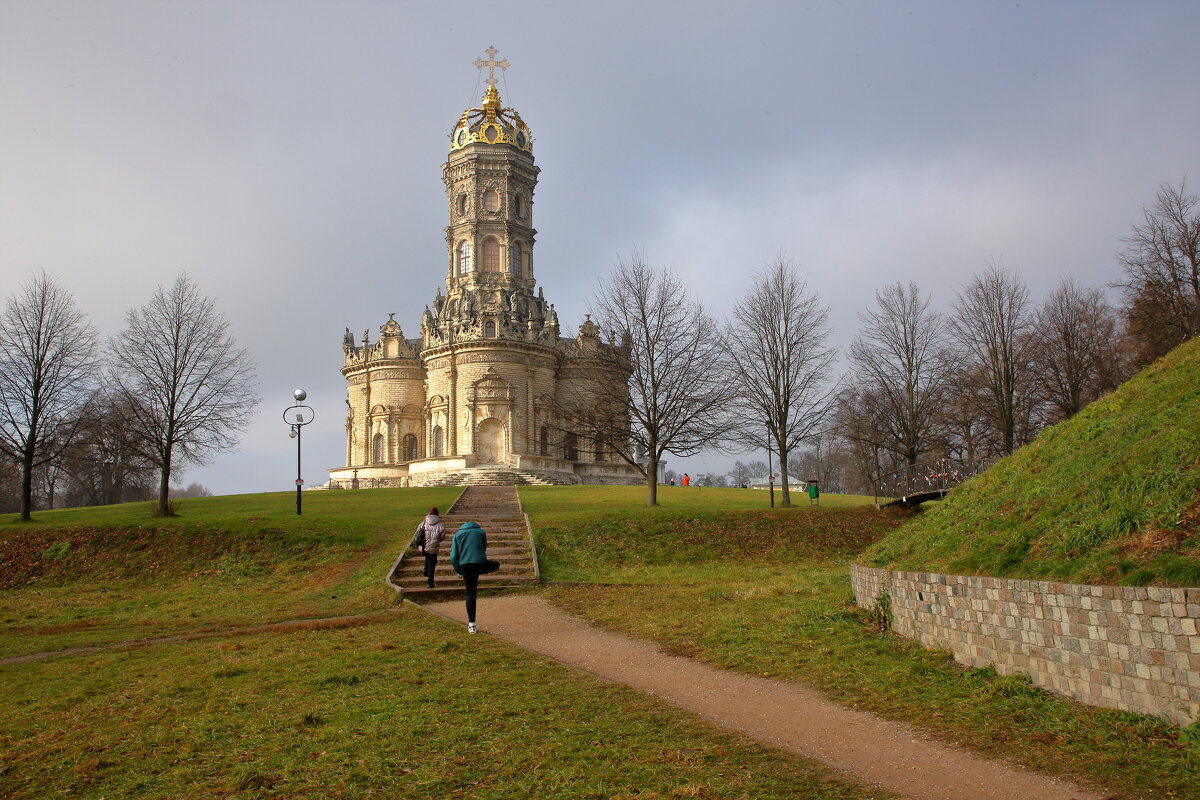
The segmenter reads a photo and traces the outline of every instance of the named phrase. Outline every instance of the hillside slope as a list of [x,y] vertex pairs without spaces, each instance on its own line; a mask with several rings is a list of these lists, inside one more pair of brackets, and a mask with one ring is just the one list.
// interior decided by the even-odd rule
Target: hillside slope
[[1110,584],[1200,586],[1200,340],[1187,342],[1075,417],[1043,432],[1036,441],[1008,457],[863,553],[860,563],[898,569]]

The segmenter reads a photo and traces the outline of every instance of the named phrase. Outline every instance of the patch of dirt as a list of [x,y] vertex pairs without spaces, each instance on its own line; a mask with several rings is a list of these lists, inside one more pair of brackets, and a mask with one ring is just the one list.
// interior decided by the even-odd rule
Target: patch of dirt
[[0,628],[0,633],[7,634],[43,636],[75,632],[96,627],[101,623],[94,620],[78,620],[73,622],[56,625],[38,626],[29,625],[21,626],[11,626]]
[[[28,663],[54,657],[72,656],[107,651],[132,650],[155,645],[179,643],[209,638],[253,635],[276,632],[308,631],[336,629],[366,626],[385,620],[391,610],[380,612],[339,617],[297,619],[228,629],[187,632],[166,636],[24,654],[0,659],[0,665]],[[243,649],[235,645],[229,649]]]
[[1117,544],[1122,555],[1127,555],[1140,560],[1147,560],[1163,552],[1182,552],[1184,544],[1194,539],[1200,531],[1200,498],[1188,506],[1178,518],[1174,527],[1168,528],[1152,524],[1139,532],[1121,538]]

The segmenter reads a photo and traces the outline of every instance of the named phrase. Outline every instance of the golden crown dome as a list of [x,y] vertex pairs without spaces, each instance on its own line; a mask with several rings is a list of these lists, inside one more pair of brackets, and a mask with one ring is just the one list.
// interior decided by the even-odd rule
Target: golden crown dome
[[532,152],[532,138],[529,128],[514,109],[501,107],[501,98],[494,84],[488,84],[480,108],[470,108],[463,112],[451,133],[451,151],[458,150],[474,143],[508,144],[526,152]]

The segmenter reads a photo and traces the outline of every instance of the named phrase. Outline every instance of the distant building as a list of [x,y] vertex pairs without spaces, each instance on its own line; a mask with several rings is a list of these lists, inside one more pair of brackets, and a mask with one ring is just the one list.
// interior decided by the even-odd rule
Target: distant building
[[535,285],[533,200],[538,174],[530,130],[515,109],[503,108],[494,82],[495,50],[488,50],[489,81],[480,107],[467,109],[452,128],[450,154],[442,169],[448,204],[446,293],[440,288],[423,314],[419,338],[407,338],[391,314],[373,343],[367,331],[357,343],[348,328],[343,339],[344,374],[348,383],[345,466],[331,470],[330,487],[397,486],[474,482],[487,465],[487,481],[522,482],[531,475],[568,483],[638,483],[643,480],[637,470],[603,447],[571,430],[556,413],[556,400],[564,393],[586,393],[594,380],[625,381],[628,376],[607,370],[596,357],[604,347],[597,325],[586,319],[574,339],[561,337],[557,312]]

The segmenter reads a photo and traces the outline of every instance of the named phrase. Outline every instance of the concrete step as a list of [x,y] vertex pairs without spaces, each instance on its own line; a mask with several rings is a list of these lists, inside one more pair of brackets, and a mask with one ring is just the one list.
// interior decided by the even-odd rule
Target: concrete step
[[[533,584],[535,580],[532,573],[524,574],[504,574],[503,570],[499,572],[480,576],[479,583],[479,588],[487,588],[498,585],[518,584],[525,586]],[[460,576],[435,576],[435,584],[444,587],[461,587],[465,584]],[[413,588],[426,588],[426,581],[423,577],[419,577],[394,582],[406,592]]]
[[[521,512],[515,489],[511,486],[491,486],[469,485],[442,518],[447,531],[434,575],[437,586],[434,590],[427,590],[423,556],[412,547],[406,552],[389,577],[391,583],[401,589],[406,597],[461,595],[463,588],[462,577],[454,573],[449,561],[449,548],[453,535],[464,522],[474,521],[484,529],[488,539],[488,557],[501,563],[501,567],[496,573],[480,576],[480,589],[525,587],[537,583],[536,566],[525,520]],[[506,472],[502,470],[474,470],[475,478],[486,472]]]
[[[533,559],[529,553],[518,555],[493,555],[488,552],[488,557],[500,563],[500,570],[533,570]],[[420,575],[425,569],[424,561],[413,560],[411,564],[406,558],[392,573],[392,579],[398,576]],[[448,559],[438,559],[437,572],[455,572]]]
[[[433,590],[423,586],[410,589],[404,588],[404,597],[419,602],[432,601],[434,602],[461,599],[465,596],[465,589],[461,586],[436,586]],[[487,586],[479,585],[479,594],[483,596],[494,594],[501,594],[504,590],[523,589],[528,588],[528,583],[512,583]]]

